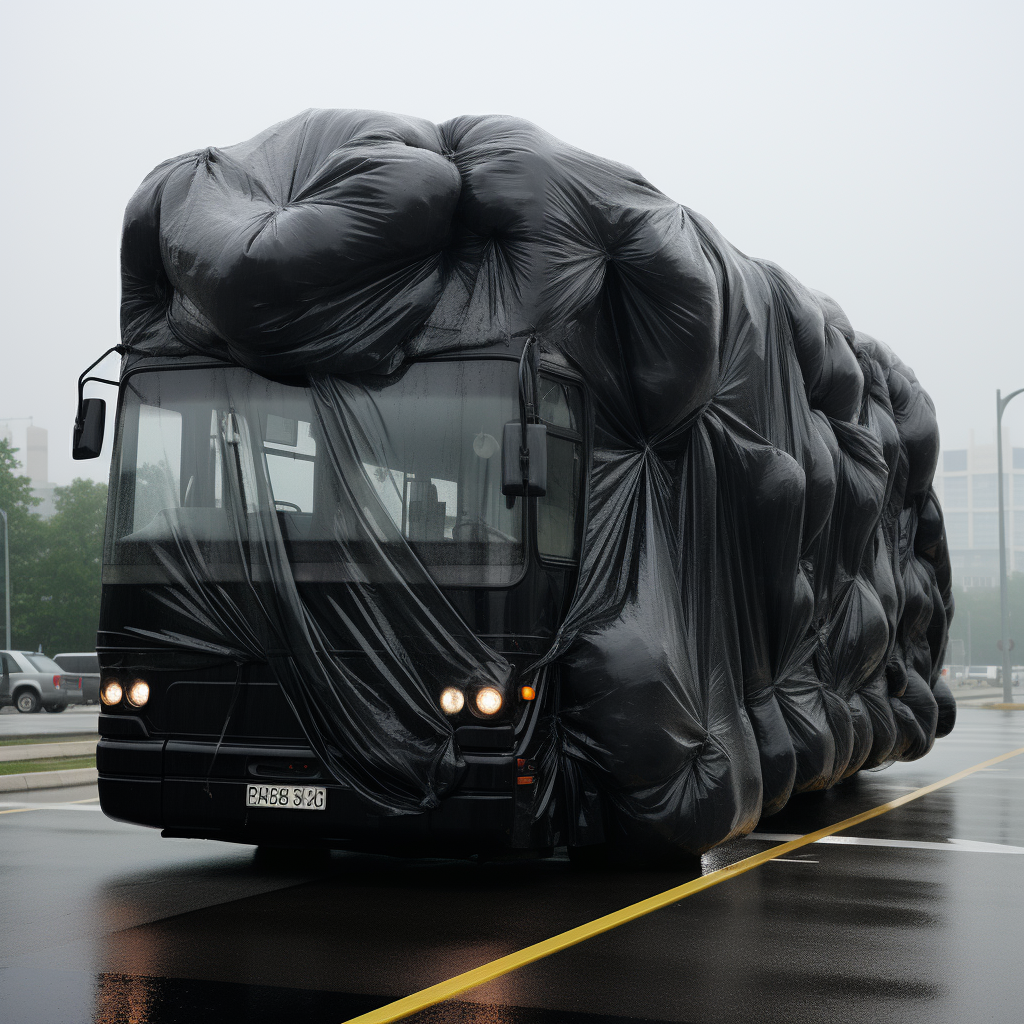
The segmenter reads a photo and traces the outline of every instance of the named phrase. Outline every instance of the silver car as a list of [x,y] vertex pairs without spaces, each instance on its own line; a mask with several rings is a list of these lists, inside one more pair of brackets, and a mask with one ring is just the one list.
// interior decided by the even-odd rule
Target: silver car
[[100,670],[98,660],[98,655],[94,652],[59,653],[52,658],[62,671],[71,676],[81,676],[82,703],[89,704],[98,704],[100,700],[99,694],[100,682]]
[[80,676],[65,674],[57,664],[43,654],[23,651],[0,651],[0,707],[13,704],[21,713],[33,713],[43,709],[49,712],[62,712],[70,703],[81,703],[83,699]]

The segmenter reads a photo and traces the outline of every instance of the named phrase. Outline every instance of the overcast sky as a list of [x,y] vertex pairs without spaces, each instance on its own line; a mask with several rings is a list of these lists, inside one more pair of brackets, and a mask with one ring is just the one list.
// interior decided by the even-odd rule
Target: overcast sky
[[[994,440],[994,390],[1024,387],[1024,340],[1020,326],[1022,260],[1022,8],[1014,2],[756,3],[558,3],[328,3],[109,2],[6,4],[0,70],[4,136],[0,419],[29,416],[50,431],[50,477],[62,485],[78,474],[105,479],[107,459],[75,465],[69,453],[77,374],[118,337],[119,239],[123,208],[146,173],[161,160],[191,149],[234,144],[307,107],[364,107],[414,114],[439,122],[465,112],[521,115],[583,149],[628,163],[671,197],[709,217],[730,240],[750,255],[769,258],[839,301],[856,327],[883,340],[913,367],[937,403],[944,447]],[[1008,410],[1004,422],[1024,445],[1024,394]]]

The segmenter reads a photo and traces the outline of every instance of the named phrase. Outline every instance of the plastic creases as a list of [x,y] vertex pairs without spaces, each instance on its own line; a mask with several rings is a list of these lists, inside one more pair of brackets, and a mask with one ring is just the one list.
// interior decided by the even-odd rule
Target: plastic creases
[[[310,111],[226,150],[208,149],[167,162],[149,176],[125,213],[122,335],[136,362],[200,352],[254,372],[245,388],[269,378],[302,382],[317,447],[329,454],[341,517],[303,541],[287,536],[254,475],[258,503],[229,509],[237,541],[273,583],[259,612],[274,640],[262,646],[316,748],[373,803],[409,811],[442,796],[457,765],[449,731],[436,708],[436,687],[471,674],[505,682],[509,668],[461,623],[444,596],[459,568],[437,562],[388,511],[389,383],[406,371],[428,375],[439,353],[517,354],[531,333],[540,339],[543,369],[574,371],[588,396],[586,511],[577,593],[541,666],[560,666],[563,696],[545,768],[561,773],[533,813],[567,822],[566,840],[577,845],[610,839],[698,852],[746,830],[797,792],[828,787],[860,769],[921,755],[954,724],[955,706],[939,675],[952,607],[949,566],[940,510],[930,486],[939,447],[934,409],[913,373],[883,345],[855,331],[838,305],[773,265],[738,253],[706,220],[674,202],[631,169],[572,148],[523,120],[465,116],[442,125],[366,111]],[[357,566],[342,607],[326,608],[290,583],[301,545],[328,542],[319,564]],[[233,620],[204,587],[182,509],[172,560],[193,600],[196,623]],[[507,586],[516,537],[508,524],[479,510],[458,526],[469,542],[483,529],[503,553],[487,570],[491,586]],[[320,630],[367,652],[365,670],[324,659]],[[424,484],[422,515],[444,502]],[[418,396],[438,395],[441,383],[422,378]],[[483,386],[466,378],[465,396]]]

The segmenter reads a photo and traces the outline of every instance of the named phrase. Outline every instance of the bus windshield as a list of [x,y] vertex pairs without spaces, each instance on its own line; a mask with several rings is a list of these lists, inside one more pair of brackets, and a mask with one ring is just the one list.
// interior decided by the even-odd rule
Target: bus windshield
[[[156,549],[182,532],[204,545],[204,556],[214,566],[238,557],[225,495],[237,494],[247,516],[273,506],[292,565],[337,563],[359,558],[350,505],[385,544],[396,532],[381,525],[387,516],[439,585],[507,586],[521,575],[524,559],[522,500],[508,508],[501,492],[501,437],[504,422],[518,418],[516,362],[482,359],[412,363],[390,377],[359,382],[333,381],[329,394],[273,382],[240,368],[138,371],[126,384],[121,416],[114,538],[108,561],[122,565],[154,563]],[[351,451],[343,465],[323,437],[332,416],[344,420]],[[338,475],[360,478],[355,487],[341,488]]]

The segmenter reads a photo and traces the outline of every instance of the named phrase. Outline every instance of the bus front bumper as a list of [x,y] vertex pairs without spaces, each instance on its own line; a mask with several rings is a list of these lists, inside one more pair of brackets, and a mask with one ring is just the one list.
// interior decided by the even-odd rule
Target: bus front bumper
[[[266,763],[316,761],[312,750],[223,744],[214,758],[216,743],[150,739],[100,738],[97,750],[100,804],[105,814],[117,820],[159,828],[168,836],[215,839],[259,845],[312,845],[393,852],[403,849],[456,853],[508,849],[512,842],[515,780],[513,754],[464,755],[468,769],[456,790],[431,811],[395,816],[376,814],[348,788],[317,778],[276,778],[255,774]],[[325,787],[326,798],[324,810],[245,806],[248,787],[254,784]]]

